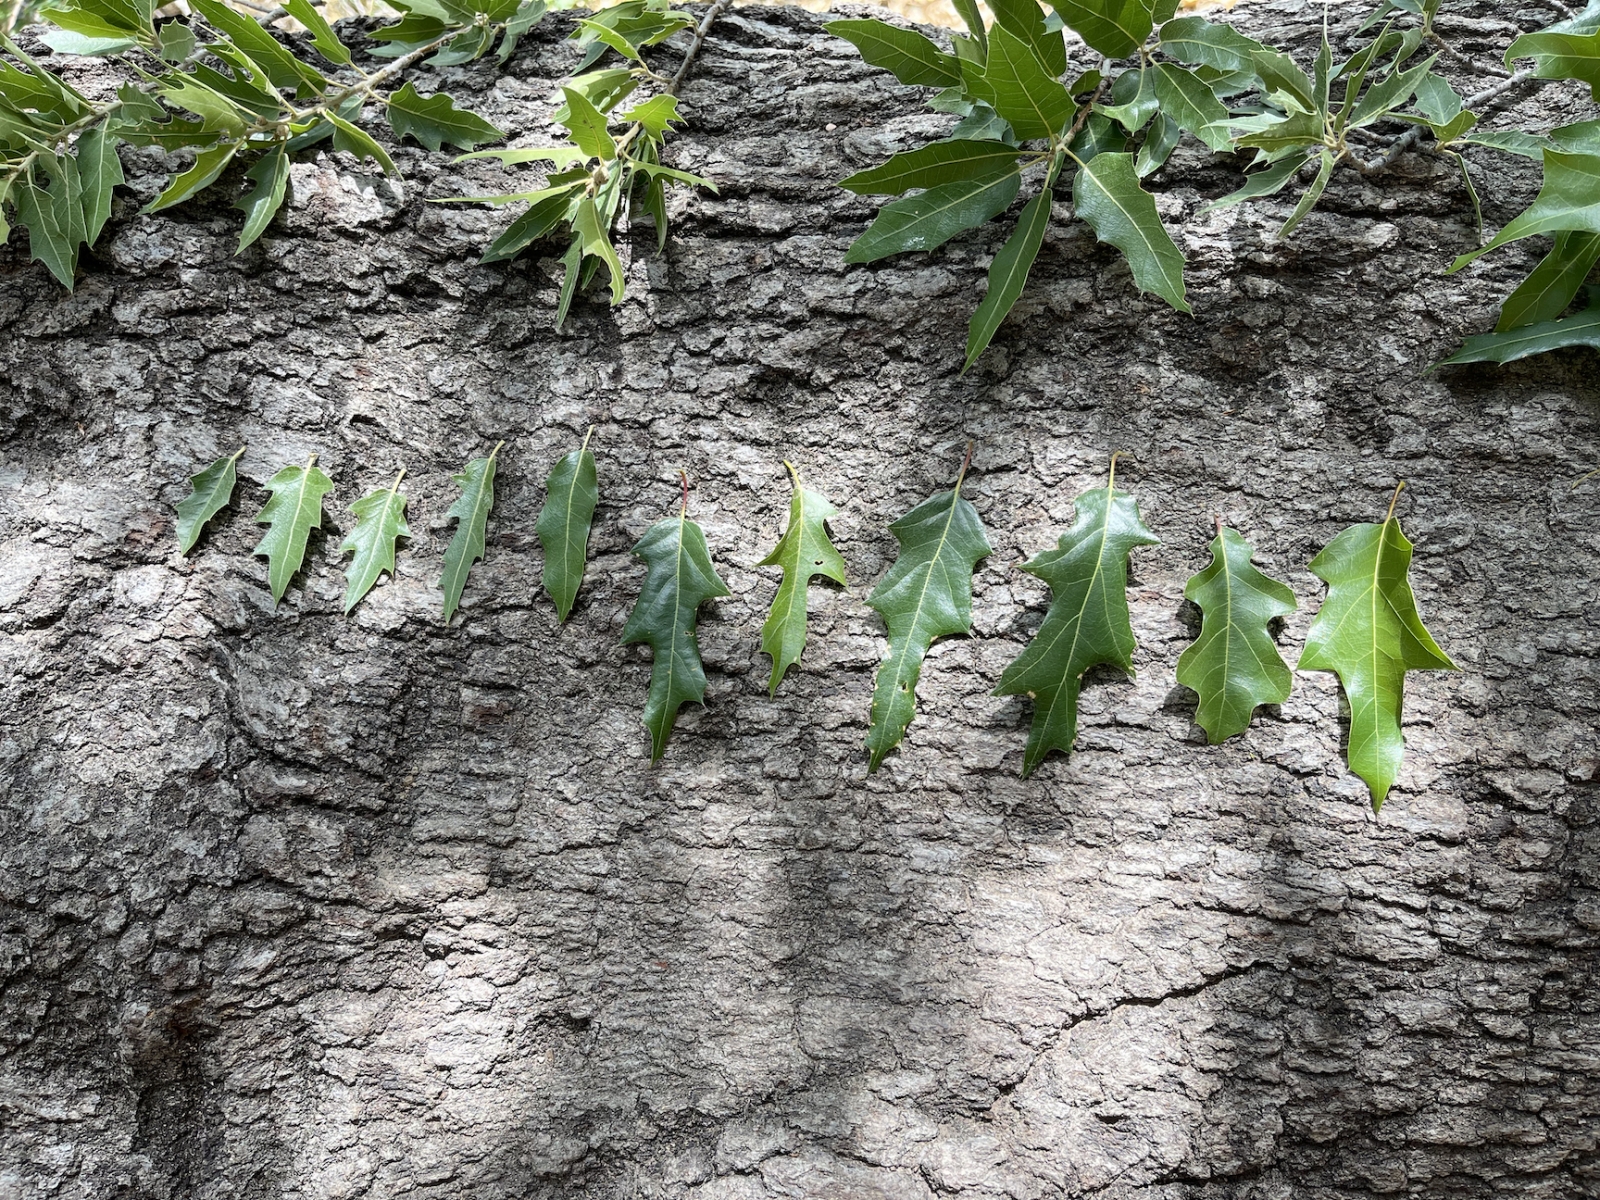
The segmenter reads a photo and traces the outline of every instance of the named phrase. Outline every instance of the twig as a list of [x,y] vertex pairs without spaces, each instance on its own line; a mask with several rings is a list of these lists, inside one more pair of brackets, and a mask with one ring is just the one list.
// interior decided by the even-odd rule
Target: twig
[[693,40],[687,50],[683,61],[666,86],[666,94],[676,96],[679,89],[684,82],[695,59],[698,55],[715,21],[732,6],[733,0],[715,0],[696,30]]
[[[1399,157],[1418,144],[1425,127],[1417,124],[1395,140],[1383,155],[1374,159],[1367,160],[1353,154],[1349,155],[1348,161],[1364,175],[1375,175],[1387,170],[1397,161]],[[1485,90],[1466,99],[1462,107],[1467,110],[1478,109],[1535,77],[1533,69],[1525,68]]]

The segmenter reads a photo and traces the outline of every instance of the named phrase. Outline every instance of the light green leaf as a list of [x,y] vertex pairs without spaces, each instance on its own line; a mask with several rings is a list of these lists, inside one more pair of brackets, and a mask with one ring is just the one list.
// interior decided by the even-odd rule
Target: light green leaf
[[1523,358],[1560,349],[1584,346],[1600,349],[1600,304],[1571,317],[1523,326],[1508,332],[1499,332],[1467,338],[1460,351],[1443,361],[1442,366],[1483,362],[1508,363]]
[[440,586],[443,593],[443,619],[447,626],[457,609],[472,565],[485,556],[487,519],[494,503],[494,483],[500,442],[487,457],[470,460],[461,472],[452,475],[452,480],[461,490],[461,494],[447,511],[446,517],[457,519],[457,527],[445,554]]
[[[91,36],[83,33],[60,29],[39,34],[39,40],[50,48],[54,53],[77,56],[107,56],[133,49],[140,44],[137,38],[130,36]],[[180,24],[175,28],[184,28]]]
[[867,231],[850,246],[845,258],[846,263],[868,263],[900,252],[932,250],[962,231],[980,225],[1006,209],[1017,194],[1021,173],[1014,169],[997,178],[970,180],[940,185],[885,205]]
[[346,573],[347,585],[344,601],[344,611],[347,615],[376,582],[383,572],[394,575],[396,540],[401,537],[409,538],[411,534],[404,518],[407,498],[397,490],[405,473],[402,469],[390,489],[378,489],[353,503],[350,509],[357,514],[357,523],[340,547],[340,554],[353,553],[354,557]]
[[268,579],[275,605],[280,602],[303,561],[311,530],[322,524],[322,499],[333,487],[332,481],[315,464],[315,454],[305,467],[291,466],[282,469],[267,482],[266,486],[273,494],[256,518],[256,522],[268,524],[269,528],[253,552],[254,556],[266,556],[269,561]]
[[443,92],[425,98],[417,92],[409,82],[388,97],[386,114],[397,139],[409,135],[429,150],[437,151],[447,143],[471,152],[478,144],[501,139],[504,134],[477,114],[456,108],[451,97]]
[[142,210],[146,214],[157,212],[185,201],[213,183],[230,163],[241,146],[237,142],[200,151],[196,156],[194,164],[187,170],[174,177],[160,195]]
[[1314,96],[1315,86],[1312,79],[1284,52],[1261,48],[1251,54],[1251,65],[1262,82],[1267,93],[1287,103],[1290,108],[1305,113],[1320,112]]
[[54,207],[55,198],[28,176],[13,180],[10,197],[20,224],[28,230],[30,260],[43,262],[60,284],[70,291],[74,287],[77,258],[77,245],[62,227]]
[[505,165],[513,165],[536,161],[547,161],[559,168],[586,161],[589,156],[572,146],[482,150],[457,156],[454,162],[493,158]]
[[562,90],[566,100],[567,115],[561,121],[571,133],[574,142],[585,155],[610,161],[616,157],[616,144],[606,127],[606,118],[583,94],[565,86]]
[[297,58],[284,47],[264,28],[253,19],[230,8],[219,0],[190,0],[190,7],[263,71],[276,88],[295,88],[300,93],[320,94],[328,85],[328,80],[313,68]]
[[696,635],[698,608],[707,599],[731,594],[714,569],[701,527],[687,518],[686,511],[656,523],[632,550],[648,566],[640,597],[626,622],[621,644],[649,644],[654,650],[650,688],[643,719],[652,736],[652,763],[662,757],[680,706],[687,701],[703,702],[706,683]]
[[1536,79],[1576,79],[1588,84],[1596,98],[1600,98],[1600,33],[1577,34],[1545,31],[1525,34],[1513,41],[1506,53],[1505,60],[1508,68],[1516,58],[1534,58]]
[[1033,703],[1033,718],[1024,758],[1023,775],[1028,777],[1054,749],[1070,754],[1076,737],[1078,698],[1082,675],[1092,666],[1109,663],[1132,675],[1131,655],[1136,645],[1129,618],[1126,595],[1128,556],[1134,547],[1160,543],[1142,521],[1134,497],[1114,487],[1114,465],[1110,483],[1076,498],[1074,525],[1060,537],[1058,546],[1026,563],[1022,569],[1044,580],[1052,590],[1052,601],[1040,629],[1021,654],[1003,672],[995,695],[1026,695]]
[[282,204],[285,197],[289,175],[289,162],[286,147],[281,143],[255,163],[247,172],[247,178],[256,185],[234,205],[247,214],[238,247],[240,253],[261,236]]
[[1204,616],[1199,637],[1179,658],[1176,681],[1199,694],[1196,719],[1213,744],[1246,730],[1257,705],[1282,703],[1290,694],[1293,677],[1269,633],[1269,622],[1293,613],[1298,606],[1291,588],[1262,574],[1252,563],[1253,548],[1232,528],[1219,528],[1218,536],[1210,544],[1213,562],[1187,582],[1183,596],[1200,607]]
[[609,273],[612,305],[620,304],[625,296],[625,284],[622,265],[593,199],[586,196],[579,200],[572,224],[574,234],[580,241],[583,255],[597,259],[605,264]]
[[594,455],[587,449],[589,438],[587,434],[581,447],[558,459],[547,480],[546,497],[535,527],[544,553],[542,584],[556,606],[559,620],[564,623],[570,614],[583,581],[586,568],[587,544],[598,499],[597,473]]
[[793,480],[789,519],[784,533],[772,551],[756,565],[782,567],[783,577],[762,630],[762,650],[773,660],[768,693],[774,697],[788,667],[799,661],[806,642],[809,582],[816,574],[846,585],[845,563],[829,537],[825,522],[839,513],[825,498],[802,487],[798,471],[786,461]]
[[1077,32],[1091,48],[1114,60],[1131,56],[1148,38],[1154,25],[1152,0],[1049,0],[1052,6],[1068,27]]
[[353,61],[349,49],[342,44],[322,13],[307,0],[283,0],[283,6],[290,16],[306,28],[317,51],[328,61],[339,66],[348,66]]
[[889,526],[900,545],[899,556],[866,602],[886,620],[889,651],[877,670],[867,742],[870,773],[877,770],[888,753],[901,741],[915,713],[915,690],[926,654],[935,637],[968,633],[971,625],[971,580],[978,561],[993,552],[974,506],[960,497],[961,478],[954,487],[921,503]]
[[229,503],[236,485],[236,462],[244,451],[243,447],[233,455],[220,458],[198,473],[191,477],[191,493],[177,504],[177,531],[180,555],[187,555],[200,538],[204,525],[218,512]]
[[232,101],[181,73],[170,73],[160,79],[156,86],[159,94],[175,106],[193,113],[201,118],[202,129],[209,132],[219,132],[241,137],[247,126],[246,119]]
[[1016,147],[997,141],[959,139],[929,143],[915,150],[897,153],[881,166],[854,174],[839,182],[840,187],[858,194],[897,194],[910,190],[969,180],[993,179],[1017,169],[1017,161],[1021,153]]
[[670,123],[684,120],[678,115],[676,98],[668,95],[658,95],[630,110],[622,116],[625,121],[640,124],[648,135],[658,140],[664,137]]
[[334,126],[333,147],[337,151],[351,154],[360,164],[369,158],[376,162],[389,177],[396,177],[400,174],[392,159],[380,144],[367,133],[335,113],[329,112],[323,114],[328,122]]
[[1413,549],[1392,513],[1382,524],[1358,524],[1343,531],[1312,562],[1309,569],[1330,585],[1328,595],[1312,624],[1298,669],[1336,671],[1343,685],[1351,710],[1348,752],[1348,766],[1368,784],[1375,812],[1380,809],[1398,774],[1403,757],[1402,706],[1405,673],[1410,670],[1457,669],[1422,624],[1407,576]]
[[1076,108],[1064,84],[1050,75],[1031,47],[1004,28],[997,27],[990,32],[988,66],[974,88],[974,93],[990,104],[1001,117],[1010,123],[1018,139],[1023,141],[1045,138],[1059,134],[1071,121]]
[[1230,140],[1226,126],[1229,114],[1210,87],[1191,72],[1163,62],[1153,67],[1154,89],[1162,113],[1182,128],[1198,138],[1213,151],[1222,152],[1229,148]]
[[1531,236],[1567,231],[1600,233],[1600,156],[1566,154],[1548,149],[1544,154],[1545,178],[1540,193],[1532,205],[1509,223],[1484,247],[1457,258],[1447,273],[1458,271],[1482,255],[1509,243]]
[[871,19],[831,21],[824,27],[828,32],[853,43],[866,63],[892,72],[900,82],[911,85],[952,86],[961,83],[960,71],[955,57],[941,51],[923,35]]
[[1468,144],[1481,145],[1537,161],[1542,159],[1545,150],[1552,147],[1548,137],[1532,134],[1519,130],[1490,130],[1476,132],[1462,139]]
[[996,255],[989,268],[986,294],[970,322],[964,371],[969,369],[986,348],[1021,294],[1033,263],[1036,259],[1051,218],[1054,185],[1062,163],[1058,157],[1053,163],[1042,190],[1025,207],[1011,236]]
[[712,181],[697,175],[651,162],[636,159],[631,162],[631,170],[650,178],[669,179],[689,186],[705,188],[716,194],[719,190]]
[[1600,256],[1600,234],[1579,232],[1558,233],[1553,248],[1514,292],[1503,303],[1496,331],[1504,332],[1527,326],[1555,320],[1568,308]]
[[1121,153],[1102,153],[1078,170],[1074,183],[1075,212],[1094,229],[1099,239],[1120,249],[1128,260],[1136,286],[1142,291],[1155,292],[1180,312],[1190,313],[1183,277],[1184,258],[1160,221],[1153,197],[1140,189],[1132,155]]
[[81,189],[86,243],[93,246],[110,215],[113,188],[125,181],[116,147],[116,139],[102,123],[81,134],[76,145],[76,161]]

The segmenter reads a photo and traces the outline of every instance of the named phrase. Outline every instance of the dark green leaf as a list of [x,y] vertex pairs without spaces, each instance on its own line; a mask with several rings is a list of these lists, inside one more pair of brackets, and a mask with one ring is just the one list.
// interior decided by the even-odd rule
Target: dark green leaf
[[546,235],[564,221],[570,219],[574,199],[581,189],[581,185],[569,185],[532,194],[530,208],[518,217],[485,252],[479,262],[486,264],[513,258],[530,244]]
[[1276,194],[1293,179],[1306,160],[1302,157],[1282,160],[1266,169],[1247,176],[1245,185],[1238,190],[1206,205],[1199,212],[1199,216],[1243,202]]
[[703,702],[706,683],[695,631],[699,606],[708,599],[731,594],[714,569],[701,527],[683,513],[656,523],[632,550],[648,567],[640,596],[623,630],[622,644],[649,644],[654,652],[650,689],[643,719],[652,739],[652,762],[662,757],[680,706],[687,701]]
[[961,231],[980,225],[1008,208],[1019,188],[1020,174],[1016,169],[996,178],[964,181],[941,185],[884,206],[869,229],[851,245],[844,260],[848,263],[868,263],[897,253],[932,250]]
[[1052,590],[1052,601],[1041,628],[1023,652],[1004,670],[995,695],[1026,695],[1033,703],[1033,718],[1024,758],[1023,776],[1029,776],[1054,749],[1070,754],[1076,737],[1078,700],[1081,677],[1091,666],[1108,663],[1132,674],[1131,656],[1135,646],[1126,599],[1128,555],[1136,546],[1160,544],[1154,534],[1142,523],[1134,497],[1109,484],[1078,496],[1073,526],[1061,536],[1057,547],[1024,564],[1022,569],[1044,580]]
[[1548,149],[1544,155],[1545,175],[1542,189],[1532,205],[1509,223],[1486,246],[1458,258],[1449,269],[1452,274],[1482,255],[1509,243],[1531,236],[1567,231],[1600,232],[1600,156],[1565,154]]
[[108,133],[106,126],[102,124],[91,128],[81,135],[75,149],[81,190],[86,242],[91,245],[96,241],[110,215],[113,188],[125,181],[116,149],[116,137]]
[[607,160],[616,158],[616,143],[608,131],[605,116],[581,93],[569,88],[562,88],[566,103],[567,116],[557,118],[568,128],[574,142],[585,155]]
[[269,528],[253,552],[254,556],[266,556],[269,561],[268,579],[275,605],[280,601],[303,561],[311,530],[322,524],[322,499],[333,487],[332,481],[317,467],[314,455],[306,467],[290,466],[281,470],[265,484],[273,494],[256,518],[256,522],[269,524]]
[[839,186],[857,194],[899,194],[908,190],[970,180],[992,179],[1017,170],[1018,148],[1000,142],[963,139],[935,142],[911,151],[898,153],[881,166],[852,175],[841,181]]
[[200,151],[196,156],[194,164],[187,170],[174,177],[160,195],[142,210],[146,214],[156,212],[183,202],[213,183],[230,163],[240,147],[238,142]]
[[51,193],[44,190],[28,175],[13,181],[10,197],[20,224],[28,230],[30,260],[43,262],[57,281],[70,291],[74,287],[77,258],[77,246],[58,219]]
[[354,557],[346,572],[347,585],[344,601],[344,613],[349,614],[385,571],[394,576],[397,538],[412,536],[404,519],[407,499],[398,489],[403,470],[390,489],[378,489],[353,503],[350,508],[357,516],[357,524],[341,544],[340,554],[352,553]]
[[565,622],[570,614],[583,581],[586,568],[587,544],[598,499],[596,463],[585,436],[582,447],[565,455],[556,463],[547,480],[545,500],[536,523],[536,531],[544,553],[542,584],[556,606],[559,620]]
[[351,154],[360,164],[369,158],[376,162],[388,176],[397,177],[399,173],[392,159],[379,143],[364,131],[336,113],[325,113],[326,120],[334,127],[333,144],[335,151]]
[[1279,237],[1287,237],[1320,200],[1335,165],[1335,159],[1329,151],[1325,149],[1321,153],[1321,160],[1318,172],[1312,184],[1303,195],[1289,218],[1279,231]]
[[302,93],[320,94],[327,86],[328,80],[307,64],[298,59],[284,47],[265,29],[254,20],[230,8],[219,0],[190,0],[190,7],[221,33],[265,73],[275,87],[296,89]]
[[445,553],[440,585],[443,595],[443,619],[447,625],[456,611],[473,564],[485,555],[487,519],[494,503],[494,483],[499,444],[488,457],[469,460],[462,472],[451,475],[453,480],[462,492],[445,515],[457,520],[457,528]]
[[854,44],[866,63],[889,71],[902,82],[910,85],[951,86],[961,82],[960,72],[954,57],[943,52],[923,35],[878,21],[868,19],[831,21],[825,27],[827,31]]
[[981,79],[981,95],[1012,127],[1020,140],[1045,138],[1060,133],[1071,121],[1076,109],[1063,83],[1052,77],[1031,48],[1004,28],[996,28],[990,33],[988,65]]
[[1254,54],[1265,49],[1262,44],[1239,33],[1229,25],[1213,23],[1197,16],[1173,19],[1162,26],[1158,49],[1179,62],[1202,65],[1227,73],[1246,72],[1255,74]]
[[900,555],[866,602],[884,617],[888,634],[888,653],[877,670],[867,742],[870,772],[875,772],[889,752],[898,745],[915,714],[915,690],[927,651],[938,636],[968,633],[971,625],[971,580],[978,561],[992,552],[978,514],[970,503],[960,497],[961,480],[953,490],[932,496],[889,526],[900,545]]
[[1483,362],[1507,363],[1538,354],[1566,348],[1585,346],[1600,349],[1600,305],[1583,310],[1575,316],[1528,325],[1506,332],[1498,332],[1468,338],[1460,351],[1443,361],[1443,366]]
[[1059,29],[1052,31],[1047,28],[1045,18],[1037,0],[991,0],[991,7],[995,14],[997,24],[1031,47],[1052,77],[1058,77],[1067,71],[1067,57],[1064,39]]
[[1503,332],[1555,320],[1568,308],[1600,256],[1600,234],[1580,232],[1562,232],[1557,235],[1553,248],[1522,283],[1503,303],[1496,331]]
[[1091,48],[1113,59],[1119,59],[1133,55],[1150,35],[1154,24],[1154,3],[1150,0],[1050,0],[1051,4],[1068,27],[1077,32]]
[[1136,157],[1136,170],[1141,180],[1158,170],[1164,165],[1181,139],[1181,127],[1163,112],[1155,118]]
[[1052,209],[1052,191],[1060,166],[1060,158],[1054,161],[1041,191],[1025,207],[1011,236],[996,255],[989,268],[986,294],[970,322],[964,371],[969,368],[983,352],[1023,291],[1031,267],[1037,256],[1050,221]]
[[1154,89],[1162,113],[1183,129],[1197,137],[1213,151],[1224,152],[1230,147],[1230,139],[1227,128],[1228,110],[1218,99],[1210,87],[1191,72],[1163,62],[1153,67]]
[[1118,77],[1113,87],[1111,96],[1112,104],[1098,106],[1098,111],[1121,124],[1128,133],[1135,134],[1142,130],[1158,111],[1159,103],[1155,89],[1155,79],[1153,70],[1143,67],[1138,70],[1128,70]]
[[301,23],[310,35],[314,47],[328,61],[339,66],[349,66],[352,61],[351,53],[340,41],[320,11],[307,0],[283,0],[283,6],[290,16]]
[[1093,227],[1099,239],[1120,249],[1129,262],[1135,284],[1141,291],[1154,292],[1180,312],[1192,312],[1187,302],[1183,275],[1184,259],[1160,220],[1153,197],[1141,190],[1131,154],[1101,154],[1079,169],[1074,181],[1075,213]]

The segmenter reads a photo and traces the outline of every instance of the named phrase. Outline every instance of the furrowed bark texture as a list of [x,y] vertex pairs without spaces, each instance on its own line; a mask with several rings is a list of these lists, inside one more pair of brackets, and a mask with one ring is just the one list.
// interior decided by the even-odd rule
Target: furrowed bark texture
[[[684,97],[692,120],[670,157],[723,190],[684,198],[666,256],[639,229],[620,309],[591,294],[556,335],[554,259],[474,265],[505,214],[424,204],[423,197],[507,189],[505,171],[403,147],[404,197],[339,156],[301,162],[289,211],[241,258],[231,191],[153,218],[133,213],[159,187],[158,159],[135,159],[119,213],[70,297],[13,247],[0,258],[0,610],[5,688],[0,713],[0,1197],[847,1198],[1593,1196],[1600,1187],[1600,839],[1595,830],[1600,688],[1600,487],[1570,483],[1600,461],[1596,359],[1584,350],[1499,369],[1425,370],[1477,330],[1538,249],[1511,249],[1454,278],[1442,271],[1474,238],[1469,200],[1450,164],[1412,155],[1384,178],[1338,172],[1324,204],[1286,244],[1272,238],[1287,204],[1195,215],[1239,180],[1239,164],[1186,146],[1154,184],[1190,264],[1192,319],[1134,293],[1126,268],[1061,203],[1028,294],[976,370],[959,376],[966,321],[1009,220],[933,254],[846,270],[842,253],[874,209],[832,182],[948,124],[800,11],[743,8],[718,24]],[[1332,676],[1301,673],[1290,701],[1225,746],[1202,745],[1173,669],[1196,626],[1180,595],[1220,513],[1300,596],[1281,642],[1293,662],[1322,592],[1303,565],[1346,523],[1379,519],[1399,478],[1422,612],[1463,671],[1410,677],[1405,773],[1379,820],[1341,761],[1341,700]],[[1054,542],[1113,451],[1163,545],[1133,555],[1138,677],[1091,673],[1078,752],[1019,780],[1028,706],[989,692],[1041,618],[1047,596],[1016,564]],[[863,599],[893,557],[888,522],[954,478],[968,439],[977,442],[968,488],[996,547],[977,575],[975,633],[934,649],[908,741],[870,778],[861,744],[884,630]],[[643,572],[627,548],[676,502],[680,466],[731,596],[704,609],[708,704],[687,710],[657,769],[640,722],[649,655],[616,644]],[[315,452],[337,483],[329,528],[349,529],[348,503],[406,467],[413,537],[388,580],[344,619],[336,532],[315,540],[303,579],[274,613],[254,547],[265,478]],[[786,457],[837,504],[850,588],[814,587],[810,647],[774,701],[757,644],[775,574],[756,568],[787,513]],[[535,518],[545,471],[593,425],[603,493],[587,587],[566,627],[539,591]],[[549,92],[576,59],[553,17],[498,77],[486,66],[423,75],[534,145],[551,138]],[[507,438],[489,549],[453,628],[437,620],[449,471]],[[239,496],[187,562],[175,556],[172,509],[191,471],[246,442]],[[1445,36],[1482,57],[1551,13],[1480,3],[1444,20]],[[1483,152],[1473,165],[1497,226],[1538,187],[1532,165]],[[1322,8],[1280,0],[1235,15],[1307,52]],[[1581,89],[1516,92],[1521,120],[1552,123],[1593,113]]]

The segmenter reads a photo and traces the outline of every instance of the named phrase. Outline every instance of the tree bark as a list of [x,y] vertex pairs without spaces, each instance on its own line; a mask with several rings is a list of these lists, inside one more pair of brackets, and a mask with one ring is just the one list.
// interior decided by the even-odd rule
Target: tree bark
[[[1476,233],[1455,167],[1422,154],[1373,179],[1345,169],[1291,240],[1274,239],[1288,202],[1196,215],[1239,181],[1241,163],[1187,143],[1153,184],[1188,261],[1193,318],[1144,296],[1062,199],[1025,297],[976,369],[960,375],[966,323],[1009,219],[933,253],[846,269],[842,253],[875,208],[832,182],[948,124],[800,10],[743,8],[718,23],[688,86],[671,164],[715,178],[721,193],[682,195],[664,257],[646,226],[631,237],[626,303],[586,295],[558,335],[553,252],[475,266],[505,212],[425,204],[425,197],[509,190],[507,171],[397,145],[403,192],[331,153],[295,165],[293,205],[239,258],[231,189],[149,218],[160,159],[131,152],[119,212],[70,296],[14,246],[0,253],[0,678],[0,1197],[850,1198],[1593,1196],[1600,1188],[1597,769],[1600,764],[1600,485],[1570,486],[1600,460],[1596,358],[1578,350],[1502,368],[1428,369],[1492,314],[1537,249],[1515,248],[1447,278]],[[1347,523],[1380,519],[1398,479],[1423,617],[1463,671],[1410,676],[1405,772],[1380,818],[1343,764],[1337,681],[1310,672],[1242,738],[1206,747],[1173,670],[1197,626],[1181,595],[1220,514],[1300,597],[1280,641],[1292,664],[1323,593],[1304,564]],[[1016,564],[1053,543],[1111,455],[1163,544],[1132,556],[1138,676],[1091,672],[1077,752],[1019,780],[1028,705],[989,694],[1044,612],[1045,591]],[[977,444],[967,488],[996,548],[977,573],[974,634],[934,648],[908,739],[872,777],[861,746],[884,629],[863,600],[895,552],[887,523],[955,478],[968,439]],[[680,467],[731,597],[706,605],[700,630],[711,686],[653,769],[641,723],[649,652],[616,644],[643,572],[627,548],[676,503]],[[807,655],[771,700],[757,636],[776,578],[756,567],[786,518],[785,457],[836,504],[850,587],[814,587]],[[587,584],[566,627],[540,592],[534,524],[546,470],[593,425],[602,489]],[[510,62],[423,75],[532,145],[551,138],[549,93],[576,57],[553,15]],[[314,452],[339,485],[301,581],[275,612],[254,547],[264,479]],[[489,546],[452,628],[437,619],[451,470],[507,438]],[[413,536],[387,579],[346,619],[337,546],[353,500],[405,467]],[[239,494],[188,561],[176,556],[172,510],[193,470],[247,442]],[[1549,13],[1477,2],[1444,19],[1445,37],[1482,59]],[[1532,198],[1537,168],[1485,151],[1471,161],[1494,227]],[[1234,17],[1306,54],[1323,6],[1273,0]],[[1592,116],[1581,89],[1519,90],[1494,124]]]

